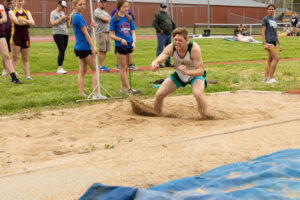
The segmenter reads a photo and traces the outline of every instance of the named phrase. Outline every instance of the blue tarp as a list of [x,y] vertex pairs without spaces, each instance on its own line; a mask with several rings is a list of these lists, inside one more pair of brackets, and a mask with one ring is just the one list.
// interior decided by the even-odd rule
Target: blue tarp
[[249,199],[254,200],[300,200],[300,149],[290,149],[259,157],[250,161],[234,163],[219,167],[197,176],[193,177],[184,178],[172,181],[146,189],[141,189],[129,187],[112,186],[108,186],[98,183],[94,183],[79,200],[174,200],[241,200]]

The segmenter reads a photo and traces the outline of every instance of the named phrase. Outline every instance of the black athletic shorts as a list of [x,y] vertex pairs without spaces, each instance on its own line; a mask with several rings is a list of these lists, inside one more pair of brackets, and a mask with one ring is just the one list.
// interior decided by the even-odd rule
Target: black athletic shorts
[[131,53],[134,51],[131,49],[125,49],[121,47],[117,47],[116,45],[115,50],[115,54],[118,53],[122,55],[126,55]]
[[89,56],[89,55],[93,55],[92,52],[92,50],[75,50],[74,48],[75,55],[81,59],[83,59]]
[[276,44],[278,43],[274,42],[265,42],[268,44],[273,44],[276,48]]

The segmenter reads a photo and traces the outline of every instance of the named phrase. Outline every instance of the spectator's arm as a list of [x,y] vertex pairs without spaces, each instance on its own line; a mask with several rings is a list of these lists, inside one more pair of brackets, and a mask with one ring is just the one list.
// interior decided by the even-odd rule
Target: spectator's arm
[[50,19],[51,26],[54,26],[60,23],[64,20],[66,20],[67,17],[66,16],[62,16],[62,17],[54,21],[52,20],[54,19]]
[[83,26],[82,25],[81,30],[90,46],[92,50],[93,55],[94,54],[98,52],[97,51],[93,44],[92,40],[87,30],[86,26]]
[[152,25],[153,25],[153,26],[156,30],[157,32],[161,32],[161,30],[158,24],[158,19],[159,21],[158,16],[159,15],[155,14]]
[[0,22],[1,25],[7,22],[7,18],[4,8],[2,11],[0,10],[1,17]]

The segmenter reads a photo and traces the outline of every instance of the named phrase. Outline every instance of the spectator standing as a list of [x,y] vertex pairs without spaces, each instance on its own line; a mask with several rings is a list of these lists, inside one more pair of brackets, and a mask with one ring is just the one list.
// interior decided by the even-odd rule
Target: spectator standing
[[[129,66],[130,70],[139,70],[139,68],[135,66],[132,62],[132,54],[130,54],[129,57],[129,64],[130,62]],[[128,15],[130,15],[132,20],[133,20],[134,23],[135,19],[135,18],[131,10],[129,9],[126,11]],[[111,17],[112,17],[117,13],[118,9],[116,8],[112,10]],[[119,70],[120,70],[120,67],[117,63],[116,69]]]
[[110,24],[110,38],[115,40],[115,49],[117,60],[118,65],[119,63],[120,69],[120,74],[121,84],[120,93],[122,94],[124,93],[137,94],[141,92],[130,87],[128,82],[129,68],[129,60],[130,54],[132,54],[135,48],[136,38],[135,30],[135,26],[133,21],[130,16],[126,13],[129,8],[129,3],[125,0],[117,0],[117,8],[118,10],[112,18]]
[[278,81],[273,78],[277,65],[279,61],[278,55],[276,50],[276,46],[278,43],[280,51],[282,51],[282,48],[280,43],[279,36],[277,28],[278,26],[275,18],[274,17],[275,12],[276,8],[274,4],[268,4],[267,9],[268,15],[263,18],[262,23],[262,33],[264,48],[268,53],[267,65],[265,69],[265,71],[264,82],[269,83],[275,83]]
[[292,36],[297,36],[298,26],[298,19],[296,13],[297,12],[293,12],[291,20]]
[[9,56],[9,52],[8,47],[4,34],[4,24],[7,20],[7,16],[5,12],[4,6],[1,3],[0,5],[0,55],[1,53],[3,63],[5,63],[6,68],[10,73],[12,83],[19,84],[21,84],[17,77],[11,61]]
[[[153,25],[156,30],[157,38],[157,44],[156,57],[157,57],[162,53],[163,49],[171,43],[171,34],[174,29],[175,29],[175,25],[171,17],[167,12],[167,6],[165,3],[161,3],[160,6],[159,11],[155,14],[152,25]],[[168,57],[165,62],[165,67],[172,67],[170,57]],[[160,67],[162,67],[161,63],[160,62]]]
[[68,72],[63,69],[63,65],[65,54],[66,49],[68,44],[68,36],[67,21],[68,17],[66,15],[65,17],[64,9],[67,5],[66,1],[62,0],[59,0],[57,4],[57,5],[56,9],[51,12],[50,17],[50,21],[53,31],[53,37],[56,44],[58,48],[59,52],[57,60],[58,66],[56,74],[65,74]]
[[70,22],[72,24],[76,40],[74,48],[74,51],[78,59],[79,68],[77,80],[79,95],[84,97],[88,97],[84,92],[84,77],[87,71],[87,65],[91,66],[92,74],[92,86],[94,90],[93,95],[93,99],[103,99],[107,97],[100,95],[96,89],[97,85],[97,77],[96,66],[95,55],[97,51],[93,44],[87,25],[82,15],[86,7],[86,0],[72,0],[74,10],[72,12]]
[[31,14],[28,10],[23,9],[24,3],[25,5],[25,0],[19,0],[15,1],[15,7],[14,9],[9,11],[9,16],[11,20],[12,24],[12,29],[10,42],[11,46],[12,57],[12,61],[14,68],[15,72],[16,71],[18,60],[19,53],[21,53],[23,68],[26,79],[27,80],[33,80],[30,76],[29,62],[30,40],[29,31],[29,27],[34,26],[35,24]]
[[99,51],[99,56],[98,56],[100,67],[98,68],[102,71],[111,71],[103,65],[106,57],[107,52],[110,51],[110,47],[111,45],[109,35],[109,29],[111,17],[105,9],[107,0],[97,0],[98,4],[98,8],[94,11],[94,16],[96,24],[96,29],[95,33]]
[[[11,52],[10,44],[11,30],[11,22],[9,18],[9,10],[13,9],[12,8],[12,4],[11,0],[1,0],[1,3],[3,3],[4,9],[7,17],[7,21],[4,24],[4,36],[7,42],[7,44],[9,52]],[[6,76],[8,73],[6,65],[3,59],[2,61],[3,67],[2,76]]]

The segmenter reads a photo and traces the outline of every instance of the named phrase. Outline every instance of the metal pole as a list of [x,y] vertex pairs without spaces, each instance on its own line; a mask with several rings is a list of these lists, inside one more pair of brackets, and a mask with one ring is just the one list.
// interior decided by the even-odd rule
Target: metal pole
[[284,0],[284,11],[286,11],[286,0]]
[[[96,65],[97,81],[98,96],[99,95],[101,95],[100,90],[100,80],[99,71],[98,62],[97,55],[98,57],[97,53],[95,57]],[[91,22],[92,22],[94,17],[93,16],[93,11],[92,0],[90,0],[90,4],[91,18]],[[95,48],[97,48],[96,46],[95,35],[95,31],[94,27],[92,27],[93,39],[92,37],[94,44]],[[94,88],[93,88],[94,90],[96,89]]]
[[46,25],[46,5],[45,0],[43,0],[42,3],[43,15],[42,20],[43,18],[43,35],[46,35],[44,33]]
[[134,15],[134,7],[133,0],[132,0],[131,5],[131,10]]
[[171,16],[174,22],[173,15],[173,0],[171,0],[171,8],[170,6],[171,12]]
[[208,29],[210,29],[210,0],[208,0]]
[[167,9],[167,13],[169,13],[169,0],[166,0]]
[[291,12],[293,12],[293,0],[292,0],[291,5]]

